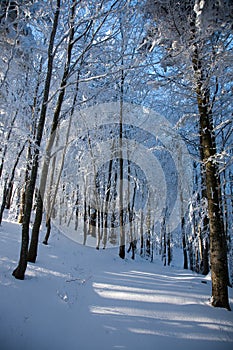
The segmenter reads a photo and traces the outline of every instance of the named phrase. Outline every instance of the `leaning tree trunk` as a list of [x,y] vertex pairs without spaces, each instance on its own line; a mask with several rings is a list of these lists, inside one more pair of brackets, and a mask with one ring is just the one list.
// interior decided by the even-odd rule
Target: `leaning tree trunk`
[[40,116],[37,129],[37,133],[36,137],[34,158],[30,178],[29,183],[26,190],[25,203],[25,209],[22,227],[22,239],[21,246],[20,259],[18,265],[12,274],[15,278],[23,280],[27,266],[28,256],[29,230],[30,220],[33,202],[33,199],[36,181],[39,163],[39,151],[43,133],[44,127],[47,111],[47,105],[49,96],[50,86],[52,75],[53,62],[54,56],[53,50],[55,37],[58,25],[58,21],[60,12],[60,0],[57,0],[56,12],[55,12],[52,30],[51,32],[48,51],[48,62],[46,78],[45,82],[43,99]]

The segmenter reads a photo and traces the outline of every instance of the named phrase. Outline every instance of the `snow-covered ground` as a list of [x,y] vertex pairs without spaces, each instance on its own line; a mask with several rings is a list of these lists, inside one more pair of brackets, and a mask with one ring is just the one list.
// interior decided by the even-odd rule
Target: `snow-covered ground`
[[[77,244],[57,232],[53,232],[48,246],[40,245],[37,264],[29,264],[24,281],[16,280],[11,274],[18,263],[21,231],[19,225],[4,221],[0,229],[0,350],[57,350],[128,349],[153,350],[157,349],[190,350],[214,349],[229,350],[233,348],[233,312],[211,307],[209,301],[211,293],[211,284],[210,279],[183,269],[175,261],[173,267],[164,267],[158,258],[152,264],[136,256],[136,261],[132,261],[129,256],[124,261],[117,257],[117,249],[97,250]],[[229,289],[231,305],[233,310],[233,289]]]

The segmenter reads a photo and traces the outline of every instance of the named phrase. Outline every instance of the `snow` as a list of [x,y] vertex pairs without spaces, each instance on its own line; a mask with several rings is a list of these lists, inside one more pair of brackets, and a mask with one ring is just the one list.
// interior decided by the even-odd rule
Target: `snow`
[[[159,257],[152,263],[137,256],[135,261],[131,260],[129,254],[124,261],[117,256],[117,249],[98,250],[75,243],[54,229],[48,246],[40,244],[37,264],[28,264],[25,281],[16,280],[11,274],[18,262],[21,236],[21,226],[15,223],[3,221],[0,232],[0,350],[33,350],[96,349],[149,349],[198,350],[231,349],[233,345],[233,312],[211,306],[209,300],[211,293],[210,276],[204,277],[181,268],[181,260],[176,258],[171,267],[163,267]],[[231,306],[233,310],[233,290],[229,288]]]

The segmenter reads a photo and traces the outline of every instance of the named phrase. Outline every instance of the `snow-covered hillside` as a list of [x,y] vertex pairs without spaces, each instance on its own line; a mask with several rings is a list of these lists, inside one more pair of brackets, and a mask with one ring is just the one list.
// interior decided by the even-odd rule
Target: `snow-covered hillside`
[[[168,349],[191,350],[213,349],[230,350],[233,345],[233,312],[211,307],[209,303],[211,292],[211,284],[210,279],[182,269],[178,260],[174,262],[172,267],[164,267],[158,259],[151,263],[138,257],[133,262],[129,256],[124,260],[119,259],[116,249],[97,250],[77,244],[58,232],[53,232],[48,246],[40,245],[37,264],[29,264],[24,281],[16,280],[11,274],[18,261],[19,255],[21,232],[19,225],[4,221],[0,229],[0,350],[65,350],[119,349],[142,350]],[[231,305],[233,310],[233,289],[229,289]]]

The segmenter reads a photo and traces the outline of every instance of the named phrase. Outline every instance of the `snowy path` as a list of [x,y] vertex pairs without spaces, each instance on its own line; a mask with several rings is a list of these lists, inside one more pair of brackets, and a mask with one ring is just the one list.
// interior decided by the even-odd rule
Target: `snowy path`
[[[118,258],[116,250],[110,249],[97,251],[91,248],[81,246],[58,234],[52,235],[49,247],[40,245],[38,261],[35,265],[29,264],[25,281],[16,280],[10,275],[17,262],[20,245],[20,226],[4,222],[0,230],[0,350],[7,350],[65,350],[83,349],[91,350],[97,347],[106,350],[114,349],[147,350],[161,349],[198,350],[217,349],[230,350],[233,346],[233,312],[212,308],[208,302],[211,286],[210,281],[202,276],[174,267],[163,267],[159,261],[151,264],[138,258],[134,263],[131,259],[123,261]],[[231,305],[233,309],[231,288]]]

